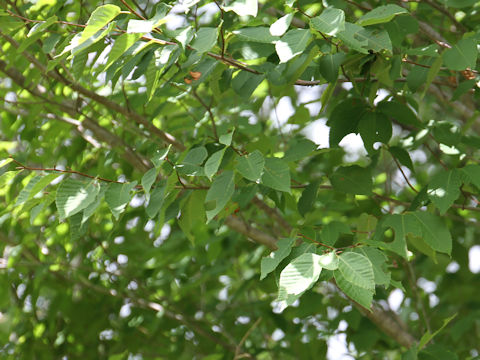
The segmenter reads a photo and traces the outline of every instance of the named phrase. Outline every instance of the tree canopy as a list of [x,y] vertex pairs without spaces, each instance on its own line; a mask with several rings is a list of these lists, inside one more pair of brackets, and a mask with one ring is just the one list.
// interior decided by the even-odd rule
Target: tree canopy
[[[480,39],[480,2],[469,0],[388,1],[384,0],[260,0],[114,0],[110,1],[2,0],[0,6],[0,357],[7,359],[323,359],[381,359],[432,360],[479,359],[480,320],[479,275],[470,270],[469,253],[479,244],[480,134],[477,58]],[[349,357],[336,357],[330,338],[343,338]],[[347,150],[353,142],[361,144],[361,149]]]

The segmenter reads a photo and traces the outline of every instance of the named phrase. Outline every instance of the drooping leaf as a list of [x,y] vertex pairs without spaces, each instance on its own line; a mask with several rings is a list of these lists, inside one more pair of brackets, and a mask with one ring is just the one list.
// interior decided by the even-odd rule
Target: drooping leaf
[[392,146],[388,148],[388,149],[392,156],[399,161],[401,165],[406,166],[410,171],[415,172],[413,165],[413,163],[408,152],[408,151],[401,147],[397,146]]
[[310,19],[310,25],[313,29],[323,33],[327,35],[333,36],[340,32],[345,30],[345,15],[343,10],[328,7],[318,16]]
[[204,168],[205,175],[211,180],[212,178],[217,172],[223,158],[226,148],[224,148],[218,151],[217,151],[210,156],[206,162]]
[[330,147],[338,146],[340,142],[346,135],[357,132],[358,123],[363,114],[367,109],[364,103],[358,99],[352,98],[353,99],[348,99],[338,104],[332,112],[328,120],[327,125],[330,127],[329,140]]
[[148,204],[146,208],[146,212],[149,218],[154,218],[162,208],[164,204],[166,196],[166,186],[156,186],[154,190],[152,191]]
[[131,192],[135,187],[137,183],[135,181],[130,183],[111,183],[108,187],[105,194],[105,199],[114,217],[118,219],[120,214],[124,211],[127,205],[130,201],[132,196]]
[[147,201],[149,199],[150,195],[150,191],[151,187],[156,180],[159,171],[156,167],[149,169],[143,176],[141,182],[141,184],[145,193]]
[[306,213],[312,210],[316,199],[319,183],[319,181],[315,181],[307,185],[307,186],[303,191],[301,196],[298,202],[297,207],[300,214],[301,214],[304,218]]
[[273,189],[285,192],[290,193],[290,171],[288,166],[282,159],[276,158],[265,158],[264,171],[261,180],[262,184]]
[[263,172],[264,167],[265,163],[265,160],[261,152],[256,150],[251,153],[238,158],[236,166],[236,170],[245,178],[251,181],[257,182],[260,178]]
[[195,239],[194,233],[195,229],[201,229],[206,220],[205,209],[204,204],[206,195],[206,191],[202,191],[196,190],[191,194],[189,198],[181,209],[181,215],[179,219],[179,225],[187,237],[194,243]]
[[226,206],[233,194],[235,189],[234,179],[234,175],[233,171],[226,170],[216,177],[207,193],[205,201],[206,214],[207,218],[207,222],[209,222]]
[[271,252],[269,256],[263,257],[261,261],[261,273],[260,280],[262,280],[270,273],[275,270],[280,263],[284,259],[290,254],[293,245],[296,240],[293,238],[283,238],[278,240],[277,245],[278,250]]
[[340,66],[345,59],[345,53],[336,53],[334,54],[327,54],[321,57],[319,61],[319,66],[320,66],[319,70],[322,76],[329,82],[334,82],[337,80]]
[[87,183],[69,178],[61,182],[56,194],[56,204],[60,219],[62,220],[75,214],[81,211],[94,201],[100,187],[94,183],[94,181]]

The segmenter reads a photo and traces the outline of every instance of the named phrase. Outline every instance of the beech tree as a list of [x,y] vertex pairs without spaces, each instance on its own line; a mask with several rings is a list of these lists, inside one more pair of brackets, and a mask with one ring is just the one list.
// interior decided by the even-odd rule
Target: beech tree
[[[480,187],[477,53],[480,39],[479,2],[471,0],[367,1],[335,0],[212,0],[113,0],[109,1],[1,0],[0,21],[0,357],[6,359],[329,359],[479,359],[480,315],[477,274],[472,273],[469,254],[480,241],[478,196]],[[343,357],[336,354],[331,338],[344,339]],[[363,145],[355,151],[347,150],[354,140]]]

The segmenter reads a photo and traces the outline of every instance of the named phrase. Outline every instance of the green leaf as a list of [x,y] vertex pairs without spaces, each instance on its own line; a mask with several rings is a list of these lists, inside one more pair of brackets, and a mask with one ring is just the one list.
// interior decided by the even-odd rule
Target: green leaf
[[377,111],[383,113],[389,117],[392,118],[400,123],[405,125],[414,126],[418,128],[424,128],[423,124],[420,122],[415,114],[407,105],[400,103],[396,101],[381,101],[377,106]]
[[307,46],[311,39],[311,34],[309,30],[303,29],[292,29],[285,34],[281,39],[275,42],[275,48],[278,55],[280,59],[280,63],[284,63],[288,61],[298,55],[304,52]]
[[364,168],[357,165],[353,165],[351,166],[343,167],[339,167],[330,177],[330,181],[333,187],[337,191],[339,191],[352,194],[367,195],[371,194],[373,185],[372,179],[372,175],[370,169]]
[[479,189],[480,189],[480,165],[474,164],[470,164],[461,169],[461,170],[464,175],[463,177],[467,183],[470,183],[474,185]]
[[358,303],[368,309],[370,309],[371,304],[373,299],[373,291],[363,288],[352,283],[345,279],[345,278],[340,270],[335,270],[334,273],[335,281],[338,286],[345,294]]
[[362,246],[364,247],[355,248],[354,252],[361,254],[369,259],[372,265],[374,276],[375,284],[382,285],[386,288],[390,285],[391,274],[387,268],[387,262],[388,258],[383,252],[375,248],[367,246]]
[[234,132],[234,130],[224,134],[220,135],[219,138],[219,143],[224,145],[229,146],[231,145]]
[[103,199],[106,191],[108,187],[106,184],[101,183],[99,191],[94,201],[92,202],[83,210],[82,225],[87,221],[90,216],[92,216],[100,204],[102,199]]
[[339,103],[333,110],[326,124],[330,127],[329,142],[330,147],[338,146],[339,142],[347,135],[351,133],[356,133],[359,121],[363,114],[367,109],[366,105],[360,100],[356,98],[351,98]]
[[157,186],[152,192],[150,199],[146,208],[146,212],[149,218],[154,218],[163,206],[165,198],[166,198],[165,189],[166,191],[166,186]]
[[81,36],[82,35],[78,34],[74,37],[73,37],[69,45],[64,50],[61,54],[56,56],[58,57],[69,51],[74,55],[76,55],[88,48],[102,39],[112,31],[113,31],[115,25],[114,21],[108,25],[106,29],[100,30],[88,38],[81,42]]
[[160,150],[156,150],[155,154],[152,156],[151,160],[153,164],[156,168],[158,168],[162,165],[163,161],[167,156],[170,149],[172,145],[167,146],[169,147]]
[[333,221],[323,226],[320,236],[321,242],[329,246],[334,246],[340,235],[341,234],[351,234],[351,230],[350,230],[349,226],[344,223],[337,221]]
[[224,6],[223,9],[225,11],[232,11],[236,13],[237,15],[242,16],[251,16],[256,17],[258,12],[258,0],[235,0],[228,6]]
[[104,71],[108,69],[111,65],[123,55],[126,51],[132,47],[132,45],[142,36],[139,34],[132,34],[124,33],[117,38],[109,54],[107,62],[105,65]]
[[365,26],[377,24],[390,22],[395,16],[402,14],[408,14],[407,10],[397,5],[391,4],[380,6],[375,8],[361,17],[357,22],[360,25]]
[[343,252],[339,257],[338,271],[341,272],[344,278],[356,286],[369,290],[373,291],[375,287],[374,274],[372,264],[368,258],[360,254],[352,252]]
[[264,171],[261,180],[262,184],[273,189],[285,192],[290,193],[290,173],[288,165],[282,159],[276,158],[267,158],[265,160]]
[[217,28],[209,27],[202,27],[197,31],[195,39],[191,45],[193,49],[194,49],[201,53],[206,52],[210,50],[215,46],[217,42],[218,30]]
[[457,71],[461,71],[469,68],[473,70],[476,66],[477,56],[478,55],[477,44],[474,38],[467,38],[461,40],[443,53],[443,60],[446,67],[451,70]]
[[304,189],[300,198],[297,205],[298,210],[302,217],[305,217],[305,214],[312,210],[316,200],[318,188],[320,181],[317,180],[311,183]]
[[415,172],[413,164],[409,154],[404,148],[397,146],[392,146],[388,148],[388,150],[394,158],[395,158],[399,161],[401,165],[406,166],[410,171]]
[[370,153],[374,151],[373,147],[374,143],[379,142],[387,144],[392,136],[392,126],[391,122],[385,114],[376,112],[372,112],[366,111],[360,120],[358,126],[358,131],[361,136],[365,146],[365,149]]
[[285,161],[292,162],[298,161],[304,159],[310,155],[316,150],[317,146],[316,144],[309,140],[304,138],[296,139],[289,142],[289,147],[282,159]]
[[81,34],[81,36],[78,41],[77,46],[84,42],[98,32],[115,18],[119,14],[121,10],[118,6],[109,4],[98,7],[94,10],[91,15],[87,23],[87,25]]
[[384,229],[391,227],[394,232],[394,241],[389,243],[383,242],[372,243],[372,245],[376,245],[394,252],[398,254],[406,259],[408,254],[406,238],[408,234],[417,235],[421,235],[421,228],[417,221],[409,214],[391,214],[382,218],[378,225],[374,238],[377,240],[383,238]]
[[43,22],[38,23],[33,26],[32,27],[29,31],[27,35],[27,37],[31,37],[36,34],[44,32],[45,30],[53,24],[57,22],[58,19],[55,15],[48,18],[48,19]]
[[180,164],[175,166],[180,173],[194,176],[203,174],[203,170],[200,165],[204,162],[208,155],[208,153],[205,147],[201,146],[202,147],[196,147],[190,150]]
[[223,158],[226,148],[224,148],[212,154],[206,162],[204,168],[204,172],[207,177],[211,180],[212,178],[217,172]]
[[233,171],[227,170],[216,177],[210,188],[207,193],[205,201],[206,207],[207,222],[209,222],[226,206],[233,194],[235,189],[234,179],[234,175]]
[[92,181],[87,184],[83,182],[69,178],[61,182],[56,194],[56,204],[60,219],[63,220],[83,210],[91,203],[95,200],[95,198],[99,191],[99,186]]
[[155,167],[150,169],[143,175],[141,182],[142,187],[143,187],[146,197],[147,201],[150,197],[150,191],[151,187],[156,180],[157,176],[160,170]]
[[329,82],[335,82],[338,77],[339,69],[346,57],[344,53],[337,53],[333,54],[327,54],[321,57],[319,61],[319,70],[321,75]]
[[264,167],[265,163],[265,160],[261,152],[257,150],[251,153],[238,158],[235,169],[245,178],[251,181],[256,182],[259,180],[263,172]]
[[416,219],[420,227],[421,231],[420,235],[423,239],[433,250],[450,255],[452,247],[452,240],[451,235],[444,221],[439,217],[431,213],[422,211],[411,212],[411,216]]
[[239,71],[232,81],[232,87],[235,92],[243,98],[246,99],[250,98],[252,94],[264,79],[263,76],[244,71]]
[[277,244],[277,250],[270,253],[270,255],[262,258],[261,263],[261,273],[260,280],[262,280],[270,273],[275,270],[280,263],[284,259],[289,255],[292,249],[292,245],[294,244],[295,240],[294,238],[283,238],[278,240]]
[[277,300],[288,306],[292,304],[307,290],[317,281],[320,275],[322,268],[319,261],[320,256],[312,253],[305,253],[296,258],[281,271],[279,282],[279,291]]
[[310,19],[310,27],[324,34],[328,35],[333,36],[340,32],[345,30],[345,16],[344,11],[339,9],[333,8],[327,8],[318,16]]
[[442,57],[437,57],[431,66],[428,72],[426,81],[423,92],[421,96],[424,97],[427,91],[430,87],[434,79],[435,79],[439,72],[443,63],[443,61]]
[[455,313],[455,314],[443,320],[443,322],[442,326],[435,331],[436,332],[430,333],[428,330],[422,337],[418,345],[418,350],[422,350],[425,346],[431,340],[447,326],[457,315],[457,313]]
[[343,43],[351,49],[357,51],[361,53],[368,54],[368,50],[367,48],[368,44],[368,40],[364,37],[358,37],[357,34],[361,31],[365,29],[358,25],[347,22],[345,22],[345,30],[338,33],[337,37],[343,41]]
[[273,36],[270,32],[269,28],[265,27],[246,27],[248,28],[243,28],[236,30],[232,32],[235,36],[241,40],[252,42],[264,43],[269,44],[273,43],[278,40],[279,40],[279,36]]
[[460,194],[460,187],[462,184],[462,180],[461,173],[455,169],[447,171],[443,171],[435,175],[432,179],[428,187],[428,196],[435,205],[440,210],[440,214],[443,215],[449,209]]
[[27,185],[20,193],[16,201],[15,206],[21,205],[28,200],[32,199],[36,195],[54,180],[62,174],[59,173],[52,173],[44,176],[38,175],[31,179]]
[[114,217],[118,220],[119,216],[125,209],[127,205],[130,201],[132,196],[130,193],[135,187],[137,183],[136,181],[129,183],[111,183],[108,187],[105,194],[105,199]]
[[380,52],[383,50],[388,50],[391,54],[392,50],[392,44],[389,36],[387,31],[382,29],[372,28],[362,29],[357,32],[354,36],[362,43],[367,42],[367,49],[376,52]]
[[270,26],[269,31],[272,36],[282,36],[288,29],[290,25],[294,15],[294,13],[290,13],[283,16],[276,21]]
[[196,239],[192,230],[201,229],[203,224],[205,224],[206,217],[204,204],[206,195],[206,191],[195,190],[190,196],[184,205],[181,209],[181,216],[178,223],[185,235],[194,243]]

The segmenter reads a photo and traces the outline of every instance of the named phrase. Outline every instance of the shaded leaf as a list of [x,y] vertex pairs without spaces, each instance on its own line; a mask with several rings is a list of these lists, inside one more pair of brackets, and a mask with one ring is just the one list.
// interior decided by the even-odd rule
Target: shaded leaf
[[210,222],[227,204],[232,196],[234,192],[235,187],[234,180],[234,175],[233,171],[228,170],[223,172],[218,176],[215,179],[207,193],[205,201],[206,212],[207,218],[207,222]]
[[290,173],[288,165],[282,160],[278,158],[267,158],[265,160],[264,171],[261,180],[262,184],[273,189],[290,193]]
[[251,181],[257,182],[260,178],[263,172],[264,167],[265,163],[265,160],[261,152],[257,150],[251,153],[238,158],[235,169],[245,178]]
[[120,214],[124,211],[127,205],[130,201],[132,196],[131,192],[135,187],[137,183],[136,181],[129,183],[111,183],[108,187],[105,194],[105,199],[112,213],[117,220]]
[[270,273],[275,270],[280,263],[284,259],[289,255],[292,249],[292,245],[294,244],[295,240],[294,238],[283,238],[278,240],[277,245],[278,250],[271,252],[269,256],[262,258],[261,263],[261,273],[260,280],[262,280]]

